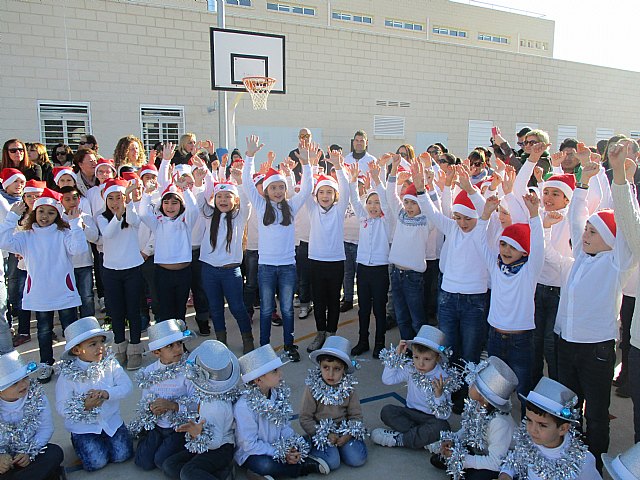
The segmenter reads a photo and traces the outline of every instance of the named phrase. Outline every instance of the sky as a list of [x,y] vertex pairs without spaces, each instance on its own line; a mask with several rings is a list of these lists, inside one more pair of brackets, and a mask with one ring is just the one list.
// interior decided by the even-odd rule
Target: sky
[[[483,2],[545,14],[545,18],[555,21],[554,58],[592,64],[640,72],[640,51],[636,48],[640,43],[640,0],[483,0]],[[463,3],[470,3],[464,0],[457,0]]]

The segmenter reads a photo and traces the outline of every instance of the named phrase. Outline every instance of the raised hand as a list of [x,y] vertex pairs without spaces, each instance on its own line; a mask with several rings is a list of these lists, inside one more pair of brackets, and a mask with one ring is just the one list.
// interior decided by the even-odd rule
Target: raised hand
[[441,374],[440,376],[433,379],[432,382],[435,397],[438,398],[442,396],[444,388],[446,381]]
[[20,216],[21,216],[26,212],[27,208],[26,203],[22,201],[17,201],[19,202],[16,202],[11,206],[10,211]]
[[581,182],[585,184],[589,183],[590,179],[597,175],[600,171],[600,164],[593,162],[589,161],[582,166]]
[[380,175],[381,169],[379,165],[375,162],[371,160],[368,164],[370,177],[375,183],[376,185],[380,184]]
[[379,157],[378,162],[378,164],[381,168],[387,165],[391,162],[392,158],[392,154],[390,153],[384,153],[383,155]]
[[446,172],[441,169],[439,169],[437,175],[437,176],[434,181],[434,182],[438,187],[441,191],[443,191],[445,187],[446,181],[446,176],[447,176]]
[[550,211],[545,213],[543,220],[543,228],[550,228],[554,225],[562,221],[564,217],[562,214],[557,211]]
[[432,160],[431,155],[427,152],[422,152],[418,157],[421,162],[422,162],[425,169],[429,168],[432,164]]
[[522,197],[525,204],[530,214],[531,219],[539,215],[539,211],[540,203],[540,199],[535,195],[530,192]]
[[75,208],[71,208],[67,213],[67,217],[71,220],[75,219],[80,218],[81,212],[79,208],[77,207],[73,207]]
[[171,142],[167,143],[163,143],[163,160],[170,161],[172,160],[175,154],[175,148],[176,146]]
[[280,167],[279,165],[280,170],[284,173],[285,176],[289,176],[292,174],[292,170],[290,166],[290,164],[287,157],[280,162]]
[[202,142],[202,146],[207,150],[210,155],[212,155],[215,151],[215,147],[214,143],[210,140],[207,140]]
[[412,175],[414,184],[418,192],[424,192],[425,188],[424,171],[423,163],[419,160],[415,159],[411,161],[410,168]]
[[445,186],[448,187],[452,187],[458,180],[457,171],[454,165],[450,165],[448,169],[446,171],[445,182]]
[[494,171],[493,175],[492,176],[492,180],[489,188],[491,191],[495,191],[502,182],[502,179],[503,175],[498,171]]
[[408,344],[406,340],[400,340],[397,347],[396,348],[396,353],[400,355],[403,354],[407,351],[408,345]]
[[608,150],[607,149],[609,163],[615,174],[616,170],[621,172],[624,170],[624,166],[627,154],[627,150],[626,146],[622,143],[615,143],[617,144],[609,145]]
[[231,177],[234,180],[237,185],[242,185],[242,169],[234,167],[232,167],[230,171]]
[[494,143],[495,143],[499,146],[504,143],[506,143],[506,140],[502,137],[500,129],[497,126],[496,128],[496,135],[493,136]]
[[602,156],[599,154],[595,152],[591,152],[590,157],[590,161],[593,162],[600,164],[602,163]]
[[434,184],[435,175],[434,170],[430,168],[425,171],[424,175],[425,181],[425,185],[427,185],[432,191],[435,189]]
[[251,135],[248,137],[246,137],[246,146],[247,144],[246,156],[251,158],[255,157],[256,153],[261,150],[265,145],[260,143],[259,136],[255,135]]
[[535,163],[538,162],[542,155],[552,144],[541,142],[532,146],[530,156],[529,154],[528,161]]
[[300,140],[298,147],[299,152],[296,156],[302,165],[307,165],[313,162],[314,159],[318,156],[317,152],[320,146],[316,143],[309,142],[306,140]]
[[268,171],[272,166],[272,162],[267,161],[263,163],[262,163],[260,167],[259,172],[261,174],[266,174]]
[[354,165],[345,165],[345,169],[349,172],[350,176],[349,174],[350,183],[357,183],[358,179],[359,171],[357,163],[352,164]]
[[496,171],[499,172],[504,172],[506,165],[501,159],[496,156],[495,157],[496,167]]
[[552,154],[551,153],[550,159],[552,167],[561,167],[562,162],[566,159],[567,155],[567,151],[559,151],[561,152],[556,152]]
[[589,163],[592,151],[583,143],[581,142],[577,144],[576,152],[576,156],[580,162],[583,167]]
[[222,155],[222,160],[221,158],[222,163],[226,168],[226,166],[229,160],[229,155],[230,154],[226,153]]
[[497,209],[500,204],[500,200],[495,194],[486,199],[482,217],[483,220],[488,220],[493,212],[497,210]]
[[[336,170],[341,170],[344,164],[344,160],[340,151],[336,150],[332,150],[329,152],[329,156],[328,161],[333,165]],[[356,165],[356,172],[357,170],[357,163]]]
[[536,165],[534,168],[533,174],[536,179],[536,180],[538,183],[542,183],[543,182],[543,178],[544,170],[540,167]]
[[192,171],[192,174],[194,178],[194,182],[196,186],[200,187],[202,184],[209,170],[205,167],[198,167]]
[[468,168],[463,165],[456,165],[455,167],[459,180],[460,187],[464,190],[470,195],[476,192],[475,187],[471,184],[469,172]]
[[271,162],[272,165],[274,161],[275,163],[276,158],[276,154],[274,151],[270,151],[268,152],[267,153],[267,160]]
[[513,192],[513,187],[515,182],[516,176],[516,172],[514,167],[508,164],[506,167],[504,176],[502,182],[502,188],[505,195]]

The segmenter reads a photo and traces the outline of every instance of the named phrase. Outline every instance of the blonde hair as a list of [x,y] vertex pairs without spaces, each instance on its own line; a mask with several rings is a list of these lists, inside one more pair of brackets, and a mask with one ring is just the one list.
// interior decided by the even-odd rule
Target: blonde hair
[[187,132],[180,137],[178,148],[178,152],[183,156],[188,155],[189,152],[186,150],[186,146],[191,139],[195,142],[196,141],[196,137],[195,133]]
[[548,133],[544,131],[539,129],[536,129],[529,132],[525,135],[525,139],[530,136],[534,136],[541,142],[547,144],[549,143],[549,137]]
[[131,143],[136,142],[139,147],[139,153],[133,166],[140,167],[147,163],[147,159],[143,143],[139,138],[133,135],[127,135],[119,140],[115,148],[114,153],[115,166],[117,170],[120,166],[129,164],[128,157],[128,150]]

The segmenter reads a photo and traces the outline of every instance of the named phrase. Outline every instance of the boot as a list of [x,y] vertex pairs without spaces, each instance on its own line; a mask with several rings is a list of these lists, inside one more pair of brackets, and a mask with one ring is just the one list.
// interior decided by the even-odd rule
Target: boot
[[142,367],[142,354],[144,351],[143,345],[140,343],[136,344],[129,344],[126,351],[127,359],[127,370],[136,370]]
[[127,352],[128,342],[126,340],[118,344],[114,344],[113,350],[115,358],[122,367],[125,367],[127,360]]
[[325,340],[327,334],[323,331],[318,331],[316,335],[316,336],[312,342],[307,348],[307,352],[312,352],[321,348]]
[[350,352],[352,356],[357,356],[362,354],[370,350],[368,338],[360,338],[357,344],[352,348]]
[[255,349],[254,344],[254,340],[253,335],[251,331],[247,332],[241,333],[243,345],[243,354],[245,354],[250,352]]
[[200,336],[208,336],[212,333],[209,324],[209,312],[202,312],[200,313],[196,313],[195,319],[198,326]]
[[220,330],[222,331],[217,331],[215,332],[216,336],[216,339],[226,345],[227,345],[227,331],[225,330]]

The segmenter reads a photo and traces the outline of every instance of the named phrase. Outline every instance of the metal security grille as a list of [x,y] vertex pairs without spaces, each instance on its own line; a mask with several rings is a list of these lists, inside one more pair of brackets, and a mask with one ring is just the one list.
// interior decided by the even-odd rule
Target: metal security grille
[[181,135],[184,134],[185,127],[184,112],[184,107],[177,106],[141,105],[140,112],[142,140],[146,150],[149,151],[156,142],[172,142],[177,144]]
[[75,103],[46,101],[38,101],[38,111],[40,130],[40,141],[50,149],[59,143],[64,143],[70,145],[72,149],[76,149],[82,135],[91,133],[91,123],[90,104],[82,102]]
[[383,136],[400,138],[404,138],[405,134],[405,117],[395,116],[386,116],[374,115],[374,136]]

